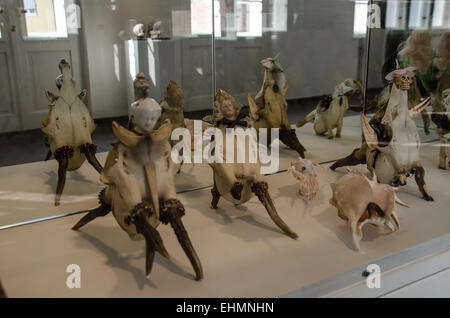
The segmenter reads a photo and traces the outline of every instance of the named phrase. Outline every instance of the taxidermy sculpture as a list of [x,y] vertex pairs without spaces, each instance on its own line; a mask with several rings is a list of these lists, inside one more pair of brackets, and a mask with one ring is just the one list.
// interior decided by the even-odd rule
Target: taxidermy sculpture
[[296,151],[303,159],[306,150],[299,141],[295,131],[291,126],[287,117],[287,113],[288,105],[285,96],[289,86],[285,74],[281,65],[276,62],[277,57],[264,59],[261,63],[264,69],[264,80],[262,88],[255,98],[255,102],[250,107],[251,119],[254,121],[253,126],[258,130],[261,128],[267,128],[269,140],[271,138],[270,131],[273,127],[280,129],[279,136],[280,140],[287,146]]
[[185,213],[184,205],[177,199],[172,170],[172,161],[170,157],[171,147],[168,140],[172,131],[170,121],[163,123],[157,131],[153,130],[161,113],[161,108],[157,102],[149,98],[133,103],[130,117],[134,119],[134,131],[129,130],[113,122],[113,131],[118,140],[109,154],[100,180],[108,186],[99,195],[100,206],[83,217],[72,229],[77,230],[98,217],[104,216],[112,211],[115,218],[120,226],[129,236],[133,240],[145,239],[146,245],[146,275],[150,275],[156,251],[166,258],[170,257],[156,228],[162,223],[165,225],[170,224],[174,231],[179,242],[195,270],[196,280],[201,280],[203,276],[202,266],[181,219]]
[[296,179],[300,181],[300,185],[297,194],[302,197],[306,198],[307,200],[311,200],[315,197],[319,190],[319,186],[317,173],[315,171],[315,165],[309,160],[299,158],[292,166],[292,167],[288,169],[288,173],[292,174]]
[[307,115],[305,119],[297,123],[297,127],[301,127],[309,122],[314,121],[314,129],[317,135],[323,135],[328,132],[328,139],[334,139],[333,129],[337,129],[336,134],[336,138],[341,138],[344,116],[345,112],[349,109],[349,105],[348,96],[360,91],[362,96],[362,100],[364,103],[364,89],[361,83],[352,79],[346,79],[345,81],[336,86],[334,93],[331,95],[324,96],[314,111]]
[[413,174],[425,201],[434,201],[427,189],[424,178],[425,172],[419,161],[420,138],[414,120],[430,103],[430,97],[409,111],[408,106],[408,94],[415,68],[407,68],[393,71],[385,78],[393,83],[388,104],[384,112],[379,111],[375,114],[370,123],[364,115],[361,116],[363,132],[365,141],[362,147],[356,150],[349,156],[336,162],[331,167],[332,171],[339,167],[352,165],[365,164],[371,172],[376,172],[378,179],[381,183],[390,184],[395,186],[406,185],[406,178]]
[[440,148],[440,153],[439,168],[445,170],[447,169],[447,162],[448,154],[447,145],[450,138],[450,87],[442,92],[442,104],[445,111],[440,113],[432,113],[431,117],[432,121],[436,124],[437,128],[437,134],[439,135],[441,147]]
[[49,108],[49,112],[42,122],[43,126],[42,130],[45,134],[45,143],[50,149],[45,160],[49,160],[53,156],[58,162],[58,181],[56,190],[55,205],[59,206],[66,179],[66,172],[79,169],[86,159],[100,174],[102,171],[102,167],[95,156],[97,147],[92,142],[91,135],[95,128],[94,122],[86,106],[83,101],[86,96],[86,89],[80,93],[76,91],[75,84],[71,74],[71,68],[68,62],[62,59],[58,66],[63,76],[59,78],[61,85],[59,96],[55,95],[46,90],[46,95],[50,102]]
[[362,238],[362,229],[365,224],[370,224],[387,228],[394,232],[400,228],[399,218],[394,210],[396,203],[408,207],[396,197],[394,189],[388,185],[379,184],[376,179],[376,176],[371,180],[359,173],[355,172],[350,172],[344,176],[336,183],[331,184],[333,194],[330,200],[330,204],[337,208],[339,217],[348,223],[352,234],[355,247],[359,252],[360,248],[360,241]]
[[[210,164],[213,170],[214,178],[214,185],[212,191],[212,200],[211,207],[217,210],[219,200],[222,197],[236,205],[240,205],[248,202],[255,194],[267,211],[273,222],[284,232],[290,237],[294,239],[299,237],[280,217],[270,196],[268,185],[261,173],[261,165],[257,159],[257,163],[250,163],[249,156],[249,149],[245,146],[245,163],[237,163],[236,155],[243,149],[238,149],[238,143],[235,141],[233,145],[235,157],[234,163],[227,163],[224,155],[223,163],[214,163]],[[237,104],[233,97],[223,90],[220,89],[216,95],[215,100],[215,107],[218,112],[216,126],[222,133],[225,137],[227,128],[241,128],[245,130],[249,128],[249,118],[244,115],[241,111],[242,105]],[[226,154],[226,142],[223,141],[223,154]],[[254,103],[249,95],[249,102]]]

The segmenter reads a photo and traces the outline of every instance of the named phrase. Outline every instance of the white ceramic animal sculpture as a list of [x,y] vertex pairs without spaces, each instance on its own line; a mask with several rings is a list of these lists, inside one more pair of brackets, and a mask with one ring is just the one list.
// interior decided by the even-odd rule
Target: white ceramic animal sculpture
[[86,106],[83,101],[86,96],[86,89],[80,93],[76,91],[75,84],[72,78],[71,69],[69,63],[62,59],[58,66],[63,76],[59,78],[61,85],[59,97],[46,90],[46,95],[50,102],[50,108],[49,112],[42,122],[43,126],[42,131],[46,134],[45,143],[50,149],[45,160],[49,160],[53,155],[59,164],[58,171],[58,180],[55,201],[55,206],[59,205],[65,183],[67,171],[73,171],[79,169],[86,159],[101,174],[102,168],[95,155],[97,147],[92,142],[91,135],[95,128],[94,122]]
[[292,167],[288,169],[288,173],[292,174],[296,179],[300,181],[300,186],[298,191],[298,195],[304,197],[308,200],[311,200],[315,197],[319,190],[319,186],[317,173],[315,171],[315,166],[312,161],[300,158],[292,165]]
[[447,169],[448,148],[448,142],[450,138],[450,87],[442,92],[442,105],[444,109],[444,113],[432,113],[431,118],[437,127],[437,132],[440,138],[440,155],[439,168],[445,170]]
[[134,119],[135,132],[128,130],[113,121],[113,131],[118,141],[108,155],[104,171],[101,176],[101,180],[108,187],[100,193],[100,207],[90,212],[79,221],[72,229],[77,230],[98,217],[105,216],[111,211],[121,228],[126,231],[132,240],[146,239],[146,275],[150,274],[156,251],[166,258],[170,257],[156,228],[161,223],[171,225],[184,251],[188,257],[195,271],[196,280],[201,280],[203,276],[202,266],[181,219],[184,215],[185,211],[183,204],[177,199],[172,170],[172,162],[170,157],[171,147],[168,140],[172,131],[172,126],[169,121],[163,124],[157,131],[153,131],[161,112],[159,104],[150,99],[144,99],[133,105],[131,115]]
[[360,89],[364,101],[364,90],[360,82],[350,79],[346,79],[345,81],[336,86],[334,93],[331,95],[325,96],[318,104],[314,111],[307,115],[305,119],[297,123],[297,127],[301,127],[309,122],[314,121],[314,129],[317,135],[323,135],[328,132],[328,139],[333,139],[333,129],[336,129],[336,138],[340,138],[342,131],[345,112],[349,109],[349,105],[348,96],[355,93]]
[[[376,173],[380,182],[397,186],[406,184],[406,179],[410,174],[414,174],[416,181],[425,200],[434,201],[427,189],[424,178],[426,170],[421,166],[419,157],[420,139],[414,120],[430,103],[430,97],[414,108],[408,110],[408,93],[412,80],[414,68],[407,68],[389,73],[386,79],[393,82],[389,102],[381,121],[370,124],[366,117],[362,115],[362,125],[365,142],[361,148],[357,149],[349,156],[336,162],[330,169],[334,170],[339,167],[360,164],[367,164],[369,170]],[[381,117],[378,113],[373,117]]]
[[333,195],[329,203],[338,209],[338,216],[342,219],[348,222],[353,237],[353,241],[356,249],[360,251],[360,242],[363,236],[362,229],[365,224],[370,224],[385,227],[393,231],[397,231],[400,227],[398,216],[394,210],[396,202],[403,206],[407,206],[397,198],[394,189],[388,185],[379,184],[376,179],[370,180],[360,173],[350,172],[340,179],[338,182],[331,184]]
[[[228,201],[236,205],[246,204],[255,194],[267,211],[273,222],[284,232],[289,236],[295,240],[298,236],[280,217],[270,196],[268,185],[261,173],[261,165],[258,159],[256,163],[251,163],[249,159],[249,148],[244,149],[238,149],[238,144],[235,140],[234,146],[235,162],[231,163],[226,162],[226,141],[223,139],[223,163],[212,163],[211,166],[213,170],[214,178],[214,185],[212,192],[213,199],[211,205],[213,209],[217,209],[220,197],[224,197]],[[222,119],[216,123],[216,127],[221,130],[224,138],[226,134],[226,129],[240,128],[246,130],[249,128],[249,120],[242,114],[233,97],[223,90],[219,90],[216,96],[217,109],[221,112],[220,116]],[[237,154],[245,150],[245,158],[244,163],[237,163]],[[250,96],[248,96],[250,102],[254,103]]]

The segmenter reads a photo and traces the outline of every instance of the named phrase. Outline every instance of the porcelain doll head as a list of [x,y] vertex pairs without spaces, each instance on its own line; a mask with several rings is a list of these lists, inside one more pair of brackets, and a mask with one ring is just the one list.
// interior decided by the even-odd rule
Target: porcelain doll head
[[215,100],[215,104],[216,108],[221,116],[219,117],[222,117],[228,120],[236,120],[240,113],[240,111],[242,107],[242,105],[236,103],[235,99],[229,94],[223,90],[219,89],[216,95]]
[[386,76],[386,80],[387,80],[394,83],[398,89],[403,90],[409,90],[414,76],[414,71],[417,69],[414,67],[408,67],[408,68],[396,70],[390,73]]
[[142,134],[147,134],[152,132],[158,120],[161,115],[162,110],[159,104],[153,99],[149,98],[145,98],[136,102],[132,104],[130,111],[130,120],[133,124],[133,128],[137,133]]

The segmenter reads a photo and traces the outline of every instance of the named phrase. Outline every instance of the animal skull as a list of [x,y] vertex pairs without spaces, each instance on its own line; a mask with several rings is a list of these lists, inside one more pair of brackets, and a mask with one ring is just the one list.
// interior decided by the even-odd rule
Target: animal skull
[[46,95],[50,102],[50,109],[47,115],[42,122],[43,126],[42,130],[46,136],[45,143],[50,149],[45,160],[49,160],[53,155],[59,164],[58,173],[58,182],[56,191],[55,204],[57,207],[60,203],[60,199],[64,188],[66,177],[66,172],[79,169],[86,159],[100,174],[102,171],[102,167],[95,156],[96,151],[96,147],[92,142],[91,135],[95,128],[94,122],[86,106],[83,101],[86,96],[86,89],[80,93],[76,92],[75,83],[72,78],[70,65],[67,61],[61,60],[59,66],[62,76],[58,78],[61,84],[61,88],[58,97],[47,90]]
[[296,179],[300,181],[300,186],[298,191],[298,195],[304,197],[309,200],[311,200],[315,197],[319,190],[319,186],[318,181],[317,174],[315,171],[314,164],[309,160],[299,158],[292,166],[288,171],[288,173],[291,173]]
[[367,179],[363,174],[352,172],[347,174],[336,183],[331,184],[333,195],[330,200],[330,204],[337,208],[339,217],[348,222],[353,238],[354,244],[357,250],[360,250],[360,240],[363,238],[362,229],[365,224],[371,224],[385,227],[393,231],[397,231],[400,227],[398,216],[394,210],[396,202],[404,206],[407,206],[397,198],[393,188],[387,185],[378,184],[375,176],[373,180]]
[[[139,135],[113,122],[113,131],[118,139],[118,143],[110,152],[101,179],[108,187],[100,193],[100,207],[90,212],[79,221],[72,229],[77,230],[91,221],[98,217],[107,215],[111,210],[121,228],[126,231],[132,240],[146,239],[146,275],[150,274],[156,251],[165,257],[170,258],[157,228],[160,223],[172,225],[178,240],[189,259],[196,273],[196,280],[203,279],[203,271],[200,261],[181,220],[185,210],[181,202],[176,198],[176,194],[173,175],[171,172],[170,147],[168,140],[172,130],[170,122],[165,123],[156,131]],[[134,107],[145,107],[151,114],[158,111],[157,106],[153,103]],[[139,127],[139,131],[146,131],[151,126]]]
[[[228,201],[238,205],[246,203],[255,195],[256,195],[267,211],[274,223],[290,237],[296,239],[298,236],[280,217],[277,212],[268,190],[268,185],[261,173],[261,166],[259,162],[253,163],[249,162],[248,148],[246,146],[245,163],[226,163],[225,155],[223,159],[223,163],[214,163],[210,164],[213,170],[214,178],[214,186],[212,190],[213,199],[211,205],[212,209],[217,209],[220,198],[223,197]],[[217,122],[216,127],[222,131],[222,135],[225,139],[227,128],[234,128],[238,124],[240,129],[248,129],[247,125],[248,121],[243,118],[241,114],[233,114],[234,121],[226,118]],[[225,101],[232,104],[231,110],[239,108],[234,99],[229,94],[221,89],[216,96],[216,105],[219,109],[223,109],[222,103]],[[234,148],[234,155],[243,150],[237,148],[237,141],[233,144]],[[222,153],[226,155],[226,143],[223,139],[222,143],[224,149]],[[252,98],[248,96],[249,100]]]

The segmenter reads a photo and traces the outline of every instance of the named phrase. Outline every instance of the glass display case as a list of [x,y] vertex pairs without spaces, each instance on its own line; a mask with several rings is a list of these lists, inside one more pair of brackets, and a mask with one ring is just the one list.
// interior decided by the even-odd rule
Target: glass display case
[[[0,278],[8,297],[211,297],[410,296],[420,286],[439,296],[450,296],[450,290],[441,283],[449,279],[450,218],[445,207],[450,201],[447,185],[450,88],[450,1],[287,0],[0,0],[0,243]],[[271,137],[263,147],[269,156],[259,172],[252,163],[219,163],[207,161],[216,154],[205,151],[208,141],[217,146],[219,138],[208,135],[212,128],[254,131],[259,148],[267,136],[258,132],[267,128]],[[167,211],[166,200],[176,198],[182,203],[187,245],[175,229],[181,248],[164,218],[152,221],[157,212],[145,214],[152,229],[156,228],[166,247],[154,246],[152,275],[147,279],[150,243],[137,222],[138,208],[118,210],[138,192],[143,204],[149,202],[153,210]],[[164,131],[166,117],[172,119],[171,139],[161,166],[152,154],[163,155],[152,147]],[[119,164],[140,183],[116,183],[111,169]],[[381,272],[382,288],[366,286],[369,264]],[[81,269],[82,289],[65,283],[73,265]],[[150,140],[144,162],[136,150],[145,141]],[[246,142],[236,145],[236,155],[249,152]],[[153,124],[148,132],[138,125],[143,120]],[[173,192],[160,184],[173,178]],[[224,100],[233,103],[230,118]],[[174,153],[184,157],[184,163],[176,162]],[[190,148],[177,149],[189,139]],[[403,286],[420,281],[407,291]],[[145,243],[132,240],[145,237]],[[168,250],[172,260],[163,257]],[[369,222],[379,227],[363,226]]]

